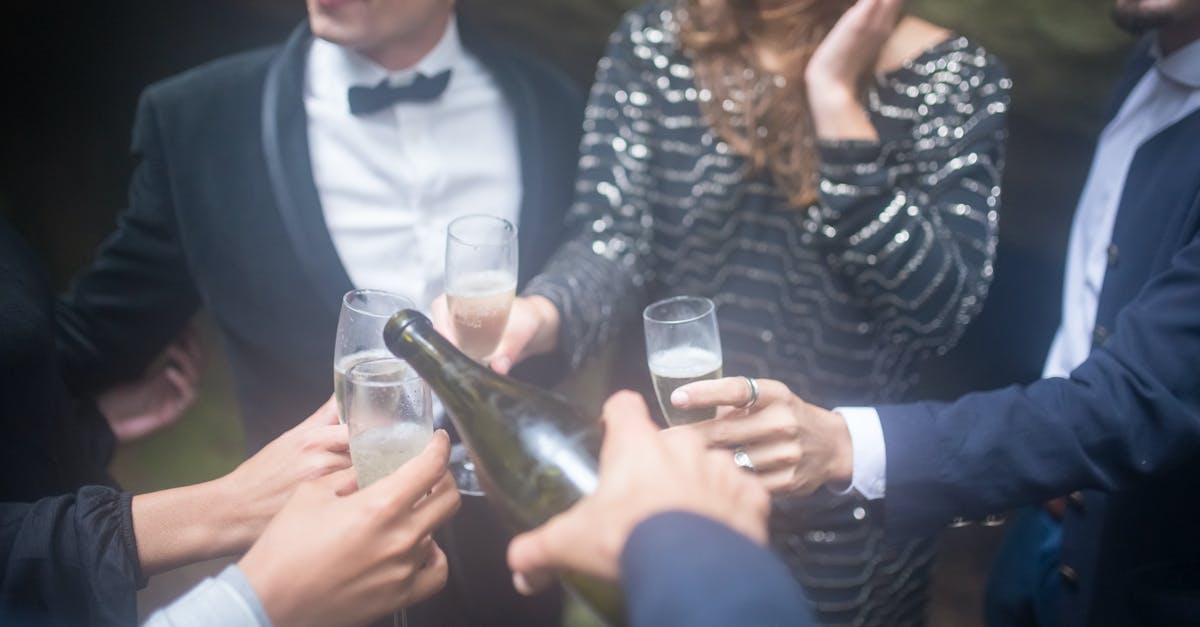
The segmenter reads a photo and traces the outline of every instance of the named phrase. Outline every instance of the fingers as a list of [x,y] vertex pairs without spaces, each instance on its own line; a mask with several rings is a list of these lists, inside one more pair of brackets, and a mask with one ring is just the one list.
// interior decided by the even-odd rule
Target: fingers
[[315,427],[312,432],[316,442],[319,447],[324,450],[336,453],[344,453],[348,455],[349,451],[349,432],[347,426],[340,424],[331,424]]
[[779,470],[793,470],[799,466],[802,456],[801,448],[795,440],[789,439],[752,445],[745,445],[741,448],[748,456],[756,472],[761,473],[767,473]]
[[600,458],[601,467],[608,465],[614,457],[624,451],[636,450],[643,447],[645,443],[654,441],[659,429],[651,420],[648,408],[642,396],[635,392],[624,390],[616,393],[607,399],[602,409],[602,419],[605,425],[605,433]]
[[195,380],[188,379],[188,375],[175,367],[169,365],[164,372],[164,376],[169,384],[176,392],[174,401],[170,403],[170,407],[164,410],[166,422],[170,419],[178,416],[184,408],[188,407],[196,398]]
[[[750,403],[752,392],[750,384],[743,375],[718,379],[691,383],[674,390],[670,400],[674,406],[683,409],[703,408],[721,406],[740,407]],[[758,398],[754,405],[756,409],[787,399],[793,396],[787,386],[775,380],[759,378],[754,379],[758,392]]]
[[553,572],[568,566],[566,557],[572,536],[570,531],[572,527],[571,510],[552,518],[545,524],[531,531],[516,536],[509,544],[507,556],[509,566],[514,574],[513,583],[518,592],[528,595],[536,594],[553,580]]
[[431,490],[446,474],[450,445],[448,436],[444,430],[437,430],[422,452],[395,471],[364,490],[363,493],[381,493],[387,495],[396,502],[398,510],[408,511],[423,496]]
[[408,604],[410,605],[425,599],[437,592],[445,585],[448,575],[448,561],[443,551],[434,543],[431,554],[424,567],[417,572],[408,588]]
[[322,491],[331,494],[341,497],[351,494],[357,490],[357,485],[356,474],[353,468],[348,467],[331,473],[314,480],[312,484]]
[[336,403],[334,397],[332,396],[312,414],[299,424],[296,428],[306,428],[324,425],[335,425],[339,424]]
[[411,514],[411,524],[416,526],[419,533],[430,534],[456,513],[461,504],[461,498],[451,474],[447,470],[433,488],[431,492],[417,503]]

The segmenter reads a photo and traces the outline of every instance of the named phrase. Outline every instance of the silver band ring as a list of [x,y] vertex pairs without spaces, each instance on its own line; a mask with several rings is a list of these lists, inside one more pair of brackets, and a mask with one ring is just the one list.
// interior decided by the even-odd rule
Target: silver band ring
[[757,383],[754,378],[747,376],[743,376],[749,387],[750,393],[749,400],[744,404],[737,406],[737,409],[748,410],[752,408],[756,404],[759,397],[759,392]]
[[736,465],[751,472],[755,471],[754,465],[745,450],[738,446],[733,455],[733,460]]

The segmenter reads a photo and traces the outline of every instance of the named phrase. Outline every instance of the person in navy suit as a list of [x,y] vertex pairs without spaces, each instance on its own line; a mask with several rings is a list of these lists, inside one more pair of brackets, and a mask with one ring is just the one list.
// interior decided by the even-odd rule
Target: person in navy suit
[[893,539],[931,530],[957,517],[970,518],[1069,494],[1063,526],[1057,605],[1063,625],[1175,625],[1200,623],[1200,544],[1195,539],[1200,481],[1200,0],[1116,0],[1114,14],[1125,27],[1152,31],[1134,53],[1119,87],[1112,117],[1101,136],[1073,226],[1065,280],[1062,323],[1047,360],[1046,378],[1030,385],[968,395],[954,402],[826,410],[804,403],[779,382],[734,378],[683,387],[672,400],[681,407],[730,406],[713,421],[693,427],[715,447],[737,446],[769,487],[782,494],[812,491],[820,486],[851,487],[866,498],[863,516],[876,516]]
[[595,492],[539,528],[516,537],[508,547],[515,588],[528,594],[549,585],[554,571],[568,571],[611,582],[619,581],[624,595],[628,624],[634,627],[669,626],[787,625],[802,627],[812,624],[802,592],[785,564],[765,547],[770,503],[767,491],[747,473],[728,463],[728,456],[706,449],[703,441],[686,431],[659,432],[641,395],[626,390],[611,397],[604,406],[605,438],[601,454],[599,483]]

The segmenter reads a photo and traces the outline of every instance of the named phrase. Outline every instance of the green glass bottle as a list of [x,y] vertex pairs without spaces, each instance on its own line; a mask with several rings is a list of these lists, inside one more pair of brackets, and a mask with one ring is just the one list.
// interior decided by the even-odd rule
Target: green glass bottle
[[[471,452],[477,473],[488,499],[515,531],[534,529],[596,489],[598,481],[598,462],[603,433],[601,421],[583,417],[574,406],[556,395],[496,373],[461,352],[435,330],[429,318],[414,310],[402,310],[393,316],[384,328],[385,345],[398,357],[407,361],[431,387],[441,400],[457,430]],[[564,579],[604,618],[614,625],[622,622],[623,608],[619,591],[612,585],[568,574]]]

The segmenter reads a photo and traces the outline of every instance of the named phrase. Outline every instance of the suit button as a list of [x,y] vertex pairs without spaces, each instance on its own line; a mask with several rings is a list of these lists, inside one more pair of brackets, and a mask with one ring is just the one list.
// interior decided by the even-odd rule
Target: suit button
[[1080,491],[1074,491],[1068,495],[1067,502],[1074,510],[1082,512],[1084,509],[1084,494]]
[[1078,583],[1078,575],[1074,568],[1066,564],[1060,564],[1058,568],[1059,574],[1063,581],[1074,586]]
[[949,524],[949,528],[959,528],[968,526],[972,523],[961,517],[954,517]]
[[1092,344],[1093,348],[1097,348],[1103,345],[1107,339],[1109,334],[1108,330],[1103,325],[1097,325],[1094,329],[1092,336]]
[[1119,256],[1119,248],[1114,244],[1110,244],[1107,248],[1107,264],[1109,268],[1114,268],[1117,264]]

